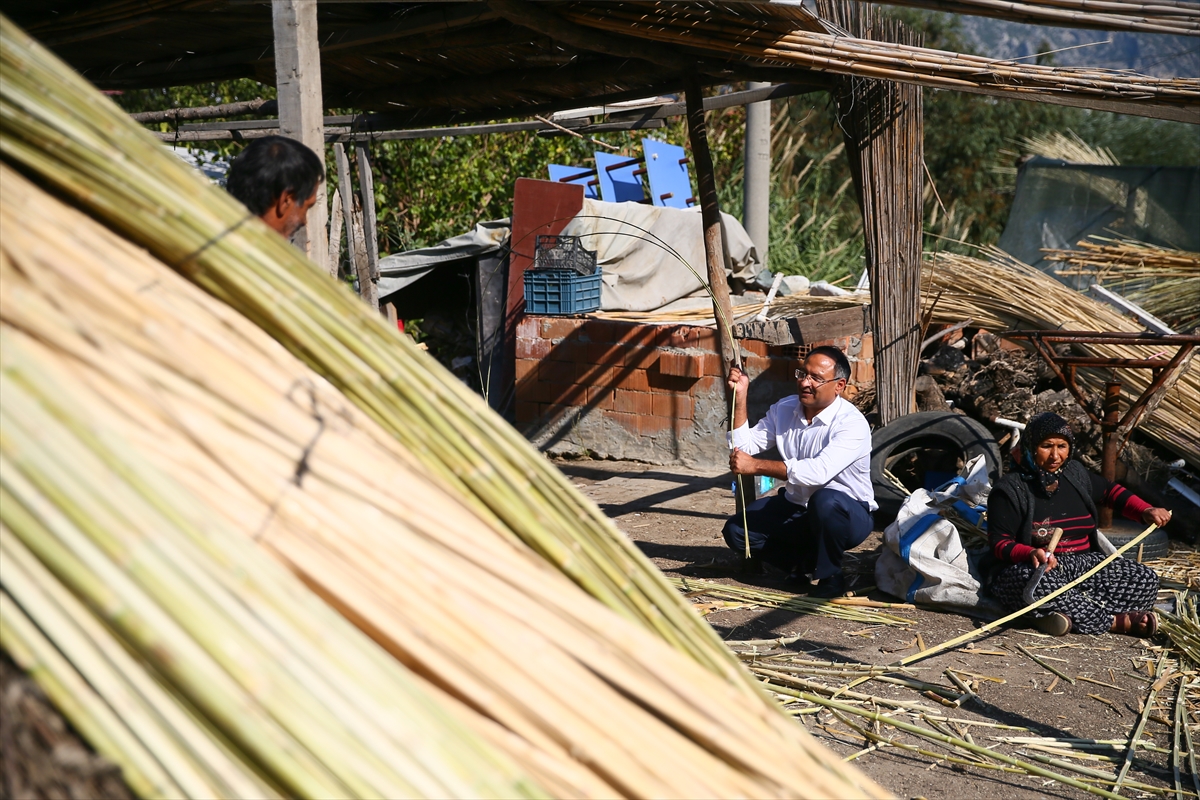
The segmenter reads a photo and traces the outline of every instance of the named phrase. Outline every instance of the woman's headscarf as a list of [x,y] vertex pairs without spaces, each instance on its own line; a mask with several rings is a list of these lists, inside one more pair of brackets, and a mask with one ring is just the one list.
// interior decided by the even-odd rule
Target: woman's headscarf
[[1022,453],[1020,466],[1022,472],[1035,481],[1046,497],[1054,494],[1047,487],[1058,482],[1064,463],[1057,471],[1051,472],[1037,466],[1033,458],[1033,453],[1039,444],[1051,437],[1059,437],[1066,440],[1069,446],[1068,460],[1075,455],[1074,437],[1066,420],[1060,416],[1051,412],[1044,412],[1032,418],[1024,430],[1021,442]]

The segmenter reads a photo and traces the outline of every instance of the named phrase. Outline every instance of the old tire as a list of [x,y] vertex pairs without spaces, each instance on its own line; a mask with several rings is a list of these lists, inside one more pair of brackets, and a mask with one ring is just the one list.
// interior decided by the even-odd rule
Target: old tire
[[[918,451],[937,453],[946,469],[955,461],[964,462],[983,454],[993,485],[1000,473],[1000,450],[992,434],[980,422],[952,412],[931,411],[910,414],[876,430],[872,437],[871,476],[878,509],[875,515],[876,525],[880,530],[895,519],[907,496],[884,475],[884,469],[892,469],[900,458],[910,457]],[[922,487],[924,472],[909,473],[905,484],[911,491]]]
[[[1150,534],[1138,545],[1126,552],[1122,557],[1137,561],[1139,548],[1144,561],[1165,558],[1168,554],[1169,547],[1167,531],[1158,528]],[[1119,548],[1140,534],[1147,526],[1143,524],[1119,518],[1114,518],[1112,526],[1104,531],[1105,535],[1114,546]]]

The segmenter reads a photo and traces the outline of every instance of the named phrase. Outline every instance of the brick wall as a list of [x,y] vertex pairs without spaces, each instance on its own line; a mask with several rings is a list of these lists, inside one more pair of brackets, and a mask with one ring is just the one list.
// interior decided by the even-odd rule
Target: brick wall
[[[682,325],[645,325],[592,319],[526,316],[518,323],[515,358],[517,426],[539,447],[556,454],[582,454],[661,463],[684,463],[700,467],[719,466],[728,462],[725,438],[729,410],[715,329]],[[749,395],[751,420],[757,419],[771,403],[796,391],[793,372],[797,365],[797,347],[770,347],[759,341],[741,340],[742,358],[752,383]],[[852,362],[851,386],[874,380],[870,335],[830,341],[844,350]]]

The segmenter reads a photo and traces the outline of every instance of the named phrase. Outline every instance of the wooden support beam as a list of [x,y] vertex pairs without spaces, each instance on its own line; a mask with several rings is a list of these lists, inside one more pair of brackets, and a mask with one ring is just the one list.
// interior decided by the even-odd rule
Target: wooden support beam
[[685,89],[689,135],[697,181],[702,218],[708,279],[713,300],[714,312],[720,334],[720,353],[727,369],[731,362],[741,368],[740,349],[733,343],[730,326],[732,322],[731,303],[725,268],[725,253],[714,171],[707,138],[706,120],[704,114],[702,87],[698,78],[693,76],[686,82]]
[[[309,147],[324,161],[323,101],[318,41],[316,0],[272,0],[277,90],[280,121],[280,134],[297,140]],[[325,185],[323,181],[317,188],[317,200],[308,213],[307,224],[293,238],[293,242],[323,269],[327,269],[325,262],[328,250],[326,228],[327,203]]]
[[860,337],[871,330],[870,321],[870,305],[863,305],[792,317],[760,321],[753,320],[733,325],[733,333],[736,339],[752,339],[762,341],[770,345],[801,345],[847,337]]
[[[771,153],[771,104],[769,99],[762,102],[747,104],[745,114],[743,199],[743,224],[756,249],[762,268],[768,268]],[[767,84],[753,82],[748,85],[750,90],[768,90],[774,88]]]
[[379,267],[378,240],[376,211],[373,187],[373,175],[367,147],[358,143],[356,150],[359,184],[362,207],[363,225],[369,276],[373,284],[379,281]]
[[342,144],[337,142],[334,146],[334,156],[338,174],[339,192],[342,202],[345,225],[348,255],[358,281],[360,296],[372,307],[378,309],[378,300],[376,283],[371,277],[360,211],[356,210],[354,204],[354,193],[350,175],[349,160]]

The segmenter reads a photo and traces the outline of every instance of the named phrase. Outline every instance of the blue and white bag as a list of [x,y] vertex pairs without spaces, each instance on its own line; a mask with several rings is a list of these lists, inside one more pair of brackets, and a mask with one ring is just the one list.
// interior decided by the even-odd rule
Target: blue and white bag
[[906,601],[987,611],[995,606],[994,601],[983,594],[983,577],[977,568],[985,551],[972,554],[963,546],[958,528],[942,515],[945,509],[953,508],[955,514],[979,528],[987,525],[982,519],[990,486],[983,455],[967,463],[958,476],[932,492],[920,488],[906,500],[894,522],[884,530],[884,546],[876,563],[875,574],[877,587]]

